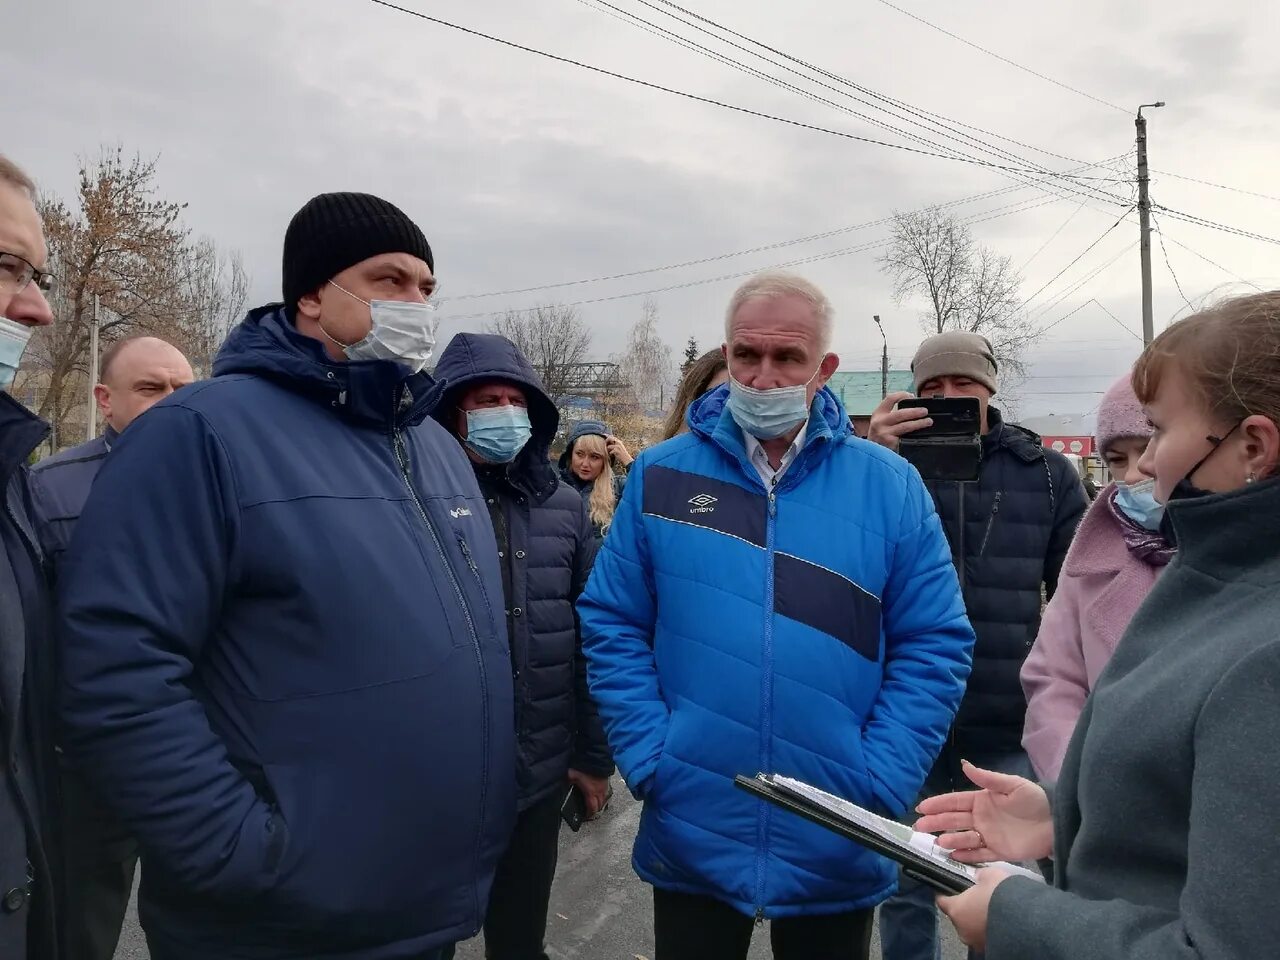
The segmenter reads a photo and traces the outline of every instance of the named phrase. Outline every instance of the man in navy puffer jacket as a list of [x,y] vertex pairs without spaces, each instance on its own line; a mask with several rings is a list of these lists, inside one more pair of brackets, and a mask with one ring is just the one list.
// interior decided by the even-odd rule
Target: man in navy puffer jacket
[[284,250],[285,303],[255,309],[231,334],[215,362],[215,377],[160,402],[121,437],[95,483],[59,575],[66,748],[140,841],[143,863],[140,913],[154,960],[425,960],[480,927],[494,868],[515,818],[512,696],[496,546],[472,470],[453,438],[427,417],[436,385],[422,370],[434,342],[434,323],[424,307],[434,285],[432,253],[420,230],[393,205],[366,194],[325,194],[310,201],[290,223]]
[[656,960],[745,960],[754,919],[772,918],[774,956],[788,960],[867,960],[874,907],[895,889],[897,874],[889,860],[734,788],[733,776],[761,771],[794,776],[887,816],[902,817],[914,802],[962,698],[973,641],[947,545],[932,502],[915,468],[881,448],[853,436],[848,415],[824,384],[839,363],[829,349],[831,308],[820,290],[798,277],[782,274],[752,278],[733,296],[727,315],[726,346],[731,382],[697,400],[689,413],[691,432],[642,452],[629,474],[627,489],[579,606],[592,695],[598,703],[619,768],[644,807],[632,863],[654,888]]
[[484,928],[486,957],[490,960],[546,960],[543,945],[551,889],[556,867],[561,807],[570,780],[583,792],[591,815],[605,804],[613,767],[604,732],[588,691],[575,605],[590,572],[598,543],[581,496],[560,482],[547,454],[560,416],[529,362],[510,340],[491,334],[458,334],[442,354],[434,374],[448,386],[431,414],[460,439],[472,462],[498,541],[516,706],[518,817],[511,843],[499,865]]

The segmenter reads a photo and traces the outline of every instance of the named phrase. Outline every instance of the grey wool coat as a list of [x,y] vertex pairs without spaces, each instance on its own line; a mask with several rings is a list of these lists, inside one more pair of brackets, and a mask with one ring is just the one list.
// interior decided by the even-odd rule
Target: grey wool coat
[[1280,956],[1280,624],[1280,478],[1234,492],[1175,502],[1169,508],[1180,552],[1138,612],[1087,703],[1071,742],[1053,798],[1057,890],[1016,878],[1004,882],[994,894],[988,919],[988,960],[1254,960]]

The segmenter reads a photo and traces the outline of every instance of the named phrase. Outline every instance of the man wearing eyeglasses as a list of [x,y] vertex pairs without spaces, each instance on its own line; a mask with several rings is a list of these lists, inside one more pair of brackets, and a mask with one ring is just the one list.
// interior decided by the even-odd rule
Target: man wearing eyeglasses
[[[50,431],[47,425],[5,392],[0,392],[0,485],[5,501],[0,514],[0,757],[3,763],[0,785],[0,955],[8,960],[47,960],[58,957],[55,912],[58,854],[54,837],[56,824],[51,712],[53,697],[49,634],[48,592],[42,574],[42,556],[29,514],[30,496],[26,462]],[[34,204],[35,185],[15,164],[0,155],[0,389],[11,386],[27,343],[35,329],[53,323],[53,313],[44,295],[53,280],[45,270],[48,256],[41,220]]]

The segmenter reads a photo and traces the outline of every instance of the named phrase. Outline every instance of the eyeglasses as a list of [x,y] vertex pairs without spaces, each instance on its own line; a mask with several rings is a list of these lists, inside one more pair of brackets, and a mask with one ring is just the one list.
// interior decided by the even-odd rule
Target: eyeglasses
[[13,295],[20,293],[33,281],[41,292],[46,293],[53,289],[55,278],[53,274],[39,270],[23,257],[10,253],[0,252],[0,289],[6,289]]

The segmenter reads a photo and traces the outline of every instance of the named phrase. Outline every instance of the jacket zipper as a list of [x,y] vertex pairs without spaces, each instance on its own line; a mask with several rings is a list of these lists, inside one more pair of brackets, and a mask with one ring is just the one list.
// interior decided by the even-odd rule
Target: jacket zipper
[[995,495],[992,508],[980,547],[979,557],[984,556],[992,530],[995,521],[999,511],[1002,495],[1002,491],[997,491]]
[[[774,562],[777,476],[775,476],[767,494],[768,512],[766,534],[766,572],[761,690],[761,771],[772,774],[771,755],[771,721],[773,682],[772,674],[773,668],[772,634],[774,599]],[[756,923],[761,924],[764,918],[766,863],[771,806],[760,802],[757,825],[758,835],[756,871]]]
[[965,529],[967,524],[966,511],[965,482],[957,482],[958,492],[959,520],[958,525],[958,557],[957,566],[962,598],[967,607],[966,586]]
[[[402,477],[420,517],[429,531],[464,616],[475,653],[481,687],[483,719],[483,754],[481,774],[481,792],[479,808],[479,821],[474,848],[474,868],[478,876],[487,803],[488,767],[490,752],[489,734],[490,730],[488,680],[485,669],[477,629],[464,593],[446,554],[438,531],[427,513],[413,484],[401,431],[396,427],[392,427],[393,451]],[[463,554],[479,582],[479,573],[468,548],[463,547]],[[473,892],[473,902],[477,916],[483,916],[477,888]]]

